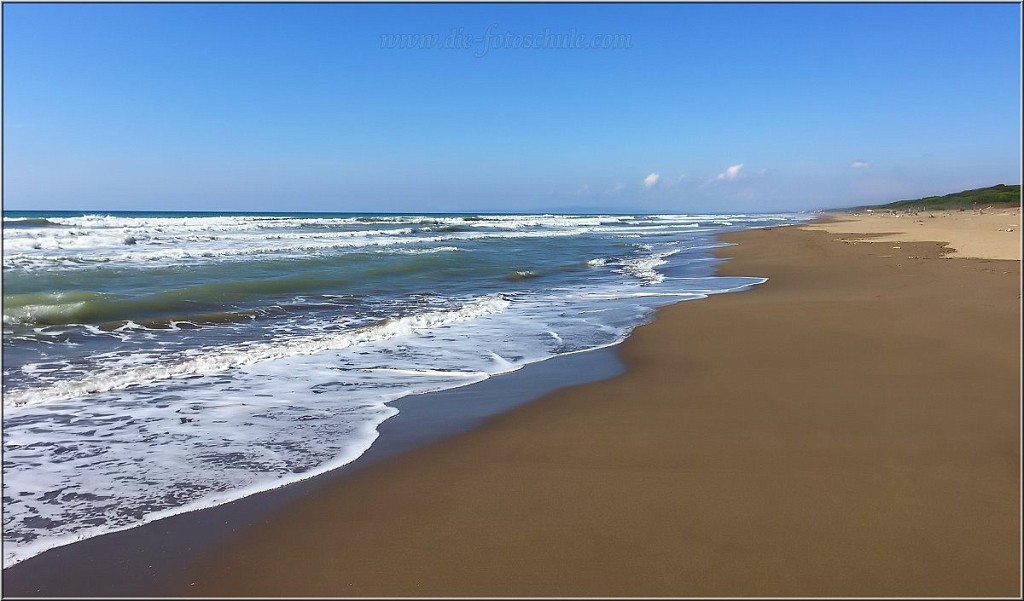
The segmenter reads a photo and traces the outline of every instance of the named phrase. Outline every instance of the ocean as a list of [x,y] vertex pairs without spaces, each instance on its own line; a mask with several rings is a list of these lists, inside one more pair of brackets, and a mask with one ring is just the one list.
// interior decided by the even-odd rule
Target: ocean
[[716,276],[716,234],[747,228],[798,223],[811,216],[795,214],[666,215],[338,214],[108,212],[100,213],[6,211],[3,218],[3,562],[5,567],[58,545],[136,526],[170,515],[216,505],[323,473],[355,460],[375,442],[378,426],[398,411],[389,404],[399,398],[469,385],[545,359],[615,345],[665,304],[750,288],[763,278]]

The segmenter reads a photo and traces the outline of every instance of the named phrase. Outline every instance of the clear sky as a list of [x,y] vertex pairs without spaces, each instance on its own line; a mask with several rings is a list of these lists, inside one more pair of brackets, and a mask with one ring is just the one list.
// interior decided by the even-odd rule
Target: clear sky
[[3,9],[4,205],[5,209],[347,211],[548,211],[695,212],[801,210],[896,200],[1002,183],[1020,183],[1020,6],[1016,4],[753,4],[502,4],[294,4],[4,4]]

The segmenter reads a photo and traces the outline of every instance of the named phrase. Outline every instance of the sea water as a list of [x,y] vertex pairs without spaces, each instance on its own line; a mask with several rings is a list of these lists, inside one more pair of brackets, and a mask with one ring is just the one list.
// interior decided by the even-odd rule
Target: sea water
[[388,403],[400,397],[463,386],[548,358],[617,344],[660,305],[748,288],[764,279],[715,276],[716,233],[740,229],[800,222],[804,215],[447,215],[4,212],[3,225],[3,539],[5,567],[55,546],[235,499],[337,468],[359,457],[375,441],[378,426],[397,411]]

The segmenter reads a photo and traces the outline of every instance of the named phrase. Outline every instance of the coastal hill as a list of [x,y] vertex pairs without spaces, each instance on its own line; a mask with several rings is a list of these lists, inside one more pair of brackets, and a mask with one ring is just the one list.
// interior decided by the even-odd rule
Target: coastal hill
[[886,204],[853,207],[849,210],[861,209],[884,210],[937,210],[960,209],[992,207],[1019,207],[1021,203],[1021,185],[999,184],[989,187],[962,191],[941,196],[933,196],[910,200],[901,200]]

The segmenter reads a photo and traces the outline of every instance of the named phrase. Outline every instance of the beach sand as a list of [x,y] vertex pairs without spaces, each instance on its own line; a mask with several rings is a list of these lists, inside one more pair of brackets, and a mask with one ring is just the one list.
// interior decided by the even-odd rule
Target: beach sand
[[[965,210],[900,212],[890,211],[866,211],[834,213],[828,222],[812,225],[804,229],[819,230],[849,235],[843,239],[852,242],[874,241],[879,242],[945,241],[949,250],[947,258],[979,258],[1021,260],[1021,248],[1020,207],[985,207],[987,208]],[[850,234],[873,234],[869,239]]]
[[1019,261],[976,259],[942,260],[943,246],[937,242],[845,243],[831,233],[790,227],[729,234],[722,274],[770,277],[753,291],[672,305],[632,335],[619,349],[628,372],[611,380],[567,389],[493,419],[482,427],[379,464],[298,501],[203,557],[201,567],[175,594],[287,596],[1017,596],[1020,592]]
[[[770,277],[751,291],[668,306],[617,349],[627,371],[609,380],[567,388],[488,420],[482,426],[333,478],[329,475],[265,495],[275,503],[250,499],[58,549],[5,570],[5,594],[68,594],[248,596],[1015,596],[1020,593],[1020,350],[1020,261],[946,258],[941,242],[863,243],[813,227],[775,228],[727,235],[721,274]],[[188,542],[207,522],[243,525],[194,546]],[[161,557],[187,558],[170,571]]]

